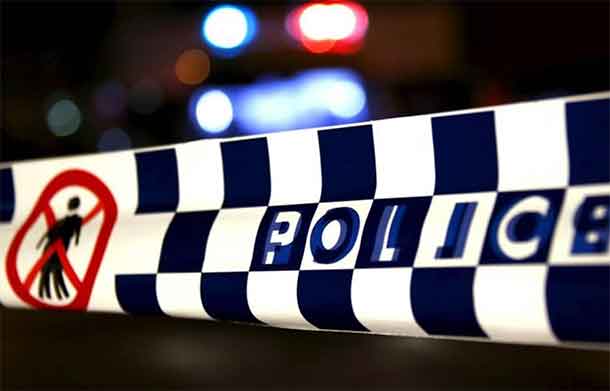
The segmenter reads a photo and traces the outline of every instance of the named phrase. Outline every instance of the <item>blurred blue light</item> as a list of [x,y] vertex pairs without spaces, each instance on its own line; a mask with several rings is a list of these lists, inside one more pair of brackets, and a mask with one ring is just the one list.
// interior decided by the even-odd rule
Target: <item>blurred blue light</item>
[[368,115],[365,90],[361,79],[353,71],[346,69],[320,69],[303,72],[291,79],[262,80],[247,86],[236,88],[231,92],[235,108],[235,119],[240,129],[249,133],[269,132],[299,128],[334,125],[347,122],[366,120]]
[[237,54],[241,48],[250,43],[256,33],[257,27],[256,18],[252,11],[245,7],[229,5],[221,5],[211,10],[206,16],[203,22],[201,31],[203,39],[219,54],[223,54],[229,56]]
[[261,132],[279,130],[285,130],[298,125],[298,117],[299,113],[298,100],[298,96],[296,96],[294,82],[290,81],[267,81],[244,87],[236,94],[236,119],[240,127],[247,132]]
[[129,135],[123,130],[119,128],[112,128],[103,132],[100,137],[98,141],[97,146],[99,151],[113,151],[127,149],[131,148],[131,141]]
[[205,131],[211,133],[218,133],[222,132],[228,128],[233,120],[233,107],[230,99],[222,90],[210,90],[200,95],[195,97],[193,114],[200,128]]
[[363,109],[366,102],[366,98],[365,93],[361,85],[351,80],[338,80],[329,85],[329,90],[326,95],[326,102],[329,109],[335,116],[348,119],[354,117]]

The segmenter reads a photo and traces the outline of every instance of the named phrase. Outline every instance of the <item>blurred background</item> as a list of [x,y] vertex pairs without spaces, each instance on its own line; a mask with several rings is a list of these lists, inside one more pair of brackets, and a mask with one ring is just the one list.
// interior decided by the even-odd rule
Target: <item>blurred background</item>
[[[610,11],[608,2],[414,2],[364,1],[249,3],[155,1],[41,3],[6,1],[1,3],[2,37],[0,162],[151,146],[214,137],[229,137],[475,107],[610,89]],[[406,388],[539,387],[585,389],[609,387],[610,358],[607,352],[385,337],[272,330],[267,328],[154,318],[134,318],[106,315],[32,312],[2,309],[2,384],[4,388],[104,386],[117,387],[182,387],[198,385],[238,388],[268,387],[334,388]]]
[[265,3],[257,4],[161,1],[147,2],[60,3],[2,2],[2,161],[150,146],[211,137],[226,137],[467,108],[548,97],[609,90],[609,2],[493,2],[451,3],[403,2]]

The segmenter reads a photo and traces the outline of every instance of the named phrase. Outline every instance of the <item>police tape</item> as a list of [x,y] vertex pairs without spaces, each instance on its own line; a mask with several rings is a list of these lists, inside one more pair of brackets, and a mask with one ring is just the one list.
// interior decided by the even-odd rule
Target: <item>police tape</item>
[[0,301],[8,306],[153,314],[266,324],[285,328],[352,331],[427,337],[445,337],[536,344],[610,346],[610,274],[609,229],[610,192],[610,93],[604,93],[458,112],[381,120],[345,126],[231,139],[194,141],[167,147],[5,164],[0,170]]

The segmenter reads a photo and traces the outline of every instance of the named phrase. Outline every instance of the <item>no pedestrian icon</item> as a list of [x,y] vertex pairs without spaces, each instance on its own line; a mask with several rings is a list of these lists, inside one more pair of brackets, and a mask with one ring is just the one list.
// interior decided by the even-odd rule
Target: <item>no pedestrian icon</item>
[[[6,258],[6,271],[10,285],[20,299],[36,308],[86,309],[96,277],[102,261],[117,215],[117,208],[115,200],[107,186],[96,176],[86,171],[74,169],[62,172],[52,179],[43,190],[29,215],[12,240]],[[70,246],[78,246],[81,240],[81,230],[95,219],[101,221],[101,225],[85,270],[80,278],[70,258]],[[41,217],[46,225],[45,233],[37,240],[35,249],[25,249],[30,253],[38,254],[36,260],[25,274],[19,275],[18,264],[20,251],[24,251],[24,239]],[[55,196],[67,188],[73,193],[64,206],[65,213],[57,216],[50,204]],[[79,192],[89,192],[95,199],[94,204],[86,210],[81,203]],[[66,278],[73,289],[72,293],[66,288]],[[96,219],[100,214],[102,219]],[[33,287],[35,281],[39,282]]]

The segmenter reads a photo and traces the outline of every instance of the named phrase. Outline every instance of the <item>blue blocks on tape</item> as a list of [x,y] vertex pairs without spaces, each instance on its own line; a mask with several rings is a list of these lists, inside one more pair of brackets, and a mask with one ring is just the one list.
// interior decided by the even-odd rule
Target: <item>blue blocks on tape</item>
[[208,236],[218,211],[205,211],[203,212],[197,212],[177,213],[172,220],[164,237],[159,264],[159,272],[201,272]]
[[300,311],[308,321],[317,327],[324,329],[366,331],[365,327],[361,325],[354,315],[351,302],[351,290],[352,270],[317,270],[315,271],[300,271],[298,279],[297,294]]
[[179,190],[176,153],[174,148],[148,152],[141,152],[135,154],[138,178],[138,205],[136,213],[151,213],[175,211],[177,207],[179,199]]
[[566,114],[570,163],[570,184],[578,184],[601,183],[610,181],[610,99],[601,99],[590,101],[566,103]]
[[[444,114],[307,132],[298,137],[261,136],[236,140],[202,141],[201,151],[214,151],[200,179],[177,170],[186,166],[199,146],[134,153],[138,177],[138,213],[172,212],[149,230],[148,262],[140,272],[159,274],[117,275],[116,294],[121,307],[129,313],[206,314],[215,319],[296,327],[310,324],[319,329],[386,332],[434,336],[473,337],[520,342],[610,342],[610,267],[608,259],[610,194],[610,99],[597,96],[587,101],[572,98],[532,104],[532,111],[522,106],[456,114]],[[0,222],[11,221],[15,208],[27,208],[29,195],[15,199],[13,173],[22,171],[20,164],[0,169]],[[119,206],[129,204],[116,186],[112,183]],[[117,240],[130,240],[121,236],[130,229],[122,226]],[[109,256],[121,257],[115,244]],[[413,135],[400,131],[413,125]]]
[[[357,239],[359,230],[360,222],[358,214],[353,208],[345,207],[340,207],[328,211],[313,225],[310,238],[310,249],[315,262],[319,264],[332,264],[344,258],[352,249]],[[327,248],[324,244],[322,238],[326,227],[336,221],[339,225],[339,236],[338,240],[331,248]]]
[[[487,231],[486,238],[480,261],[481,264],[504,263],[542,263],[547,261],[552,236],[562,203],[564,194],[564,190],[549,190],[547,191],[507,192],[498,194],[494,208]],[[537,243],[535,251],[528,255],[517,259],[506,254],[499,244],[501,235],[505,235],[505,240],[517,245],[529,242]],[[520,206],[530,203],[521,213],[515,212]],[[501,232],[503,222],[505,226],[505,232]],[[536,207],[531,206],[531,202],[536,202]],[[512,218],[509,213],[513,214]]]
[[546,292],[549,318],[554,333],[560,340],[575,341],[610,342],[610,266],[551,266],[549,272]]
[[[268,207],[258,229],[250,270],[256,271],[273,270],[299,270],[311,221],[316,208],[316,204],[303,204],[286,206]],[[294,228],[293,236],[287,239],[288,243],[274,243],[274,234],[281,239],[283,235],[289,234],[290,224]]]
[[117,297],[122,309],[126,312],[132,314],[163,314],[158,302],[156,292],[156,274],[137,274],[135,275],[117,275],[115,280]]
[[437,247],[435,255],[435,259],[452,258],[462,258],[466,242],[476,207],[477,203],[473,202],[460,203],[456,203],[450,218],[445,235],[445,240],[442,246]]
[[496,147],[494,113],[490,111],[476,113],[446,116],[432,118],[432,122],[436,178],[435,194],[441,194],[488,191],[496,190],[498,181],[497,151]]
[[[430,205],[431,197],[416,197],[407,199],[397,199],[375,200],[372,205],[364,227],[356,268],[372,268],[385,267],[412,266],[414,261],[419,243],[422,227]],[[393,249],[391,259],[381,259],[382,249],[386,245]]]
[[321,202],[367,199],[373,198],[376,187],[376,176],[375,159],[372,130],[372,125],[363,125],[332,130],[324,130],[318,132],[321,162],[322,178],[322,193]]
[[11,222],[14,213],[15,201],[15,197],[14,184],[12,170],[10,167],[6,168],[0,169],[0,222]]
[[[610,194],[606,195],[587,197],[580,206],[576,212],[574,221],[575,233],[571,248],[572,254],[602,254],[607,251],[610,239],[609,235],[610,223]],[[591,240],[587,237],[592,233],[596,240]],[[606,212],[596,216],[595,210]]]
[[486,337],[477,320],[474,307],[473,290],[473,285],[475,268],[454,267],[452,268],[415,268],[413,271],[411,287],[411,299],[415,318],[417,322],[427,333],[435,335],[444,335],[478,337]]
[[225,194],[223,207],[229,208],[234,207],[263,206],[267,205],[270,197],[270,173],[268,148],[266,138],[222,142],[221,146],[223,165]]
[[248,272],[229,272],[225,273],[211,273],[203,274],[201,281],[201,297],[203,305],[208,314],[217,319],[247,322],[259,322],[250,311],[247,298],[247,286]]

